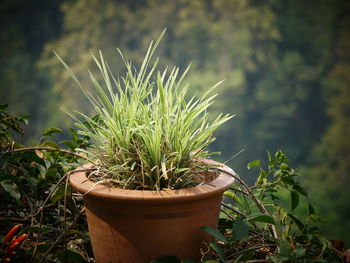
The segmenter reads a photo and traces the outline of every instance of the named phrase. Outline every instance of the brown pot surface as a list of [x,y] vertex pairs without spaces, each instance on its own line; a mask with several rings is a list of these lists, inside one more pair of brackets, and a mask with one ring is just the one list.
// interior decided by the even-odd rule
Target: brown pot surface
[[[102,185],[97,185],[87,179],[86,172],[75,172],[70,177],[70,182],[74,189],[82,193],[88,221],[89,229],[94,255],[98,263],[129,263],[148,262],[152,259],[164,256],[174,255],[182,259],[200,260],[201,256],[201,249],[204,253],[207,249],[205,243],[209,244],[211,237],[199,228],[203,226],[217,227],[218,220],[223,192],[234,182],[234,178],[224,173],[220,173],[216,179],[207,184],[185,189],[175,190],[150,191],[146,190],[132,190],[113,188]],[[222,169],[234,173],[229,167],[222,165]],[[76,170],[88,167],[86,165]]]

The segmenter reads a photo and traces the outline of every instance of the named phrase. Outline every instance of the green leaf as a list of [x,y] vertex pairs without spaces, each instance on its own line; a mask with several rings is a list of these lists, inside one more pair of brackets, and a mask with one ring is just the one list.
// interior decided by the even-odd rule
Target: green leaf
[[240,198],[232,191],[226,191],[224,192],[224,196],[225,196],[229,198],[235,202],[241,205],[242,205],[242,202]]
[[248,221],[257,222],[273,224],[275,225],[275,221],[273,217],[269,215],[260,213],[258,214],[254,214],[247,218]]
[[268,174],[267,175],[266,171],[261,168],[260,167],[260,172],[258,177],[256,181],[257,185],[258,184],[264,183],[264,179],[267,178]]
[[204,261],[204,263],[220,263],[220,261],[216,260],[206,260],[208,261]]
[[249,226],[248,225],[243,218],[239,218],[233,222],[232,227],[233,232],[233,236],[235,240],[241,240],[244,238],[248,237],[249,230]]
[[67,140],[64,140],[60,141],[60,143],[65,145],[68,146],[73,152],[78,146],[78,144],[76,142]]
[[306,252],[306,249],[304,248],[299,248],[301,247],[297,248],[292,252],[292,257],[294,257],[296,259],[300,258],[304,256],[305,256]]
[[39,232],[39,231],[43,233],[54,232],[59,232],[62,230],[50,226],[37,224],[36,225],[30,226],[23,229],[23,232],[28,232],[35,233]]
[[293,185],[293,189],[295,190],[306,197],[308,196],[308,194],[305,189],[298,184],[294,184],[296,185]]
[[59,128],[49,128],[45,130],[43,134],[43,136],[48,137],[52,136],[54,133],[62,133],[63,131]]
[[21,157],[22,158],[29,161],[29,163],[35,162],[36,163],[44,167],[46,167],[46,164],[44,160],[40,157],[38,155],[36,151],[26,151],[22,153],[18,153]]
[[327,220],[324,218],[320,216],[314,214],[310,214],[308,218],[314,222],[327,223]]
[[[58,200],[62,199],[65,195],[65,185],[62,185],[58,187],[53,194],[50,199],[50,200],[52,203],[56,203]],[[71,188],[69,185],[67,188],[67,192],[66,194],[67,196],[71,195]]]
[[59,149],[59,146],[53,141],[49,140],[44,142],[41,144],[41,146],[54,148]]
[[209,234],[214,237],[218,240],[223,242],[227,242],[227,240],[225,236],[218,230],[209,226],[203,226],[200,228]]
[[5,181],[1,181],[0,184],[6,192],[8,192],[12,197],[18,201],[20,201],[19,200],[21,196],[20,192],[16,184],[14,183],[10,180],[3,180]]
[[250,169],[253,167],[260,166],[260,160],[256,160],[254,161],[253,161],[249,163],[248,162],[247,168]]
[[2,111],[6,110],[6,109],[8,106],[8,104],[0,104],[0,111]]
[[215,243],[210,243],[210,247],[217,253],[219,257],[222,262],[225,262],[224,257],[225,259],[225,255],[222,249]]
[[304,230],[304,224],[298,219],[293,215],[288,213],[288,215],[298,227],[301,232]]
[[289,167],[286,163],[282,163],[280,166],[280,170],[284,171],[289,169]]
[[315,210],[313,206],[310,204],[309,203],[308,208],[309,215],[314,214],[315,214]]
[[297,192],[293,190],[291,192],[291,209],[293,210],[298,206],[299,202],[299,196],[298,192]]
[[62,251],[57,254],[57,258],[62,262],[69,263],[78,263],[87,261],[84,258],[77,250],[73,249],[68,249]]
[[28,118],[32,116],[28,114],[24,114],[19,116],[19,121],[23,122],[25,125],[29,125],[27,124],[29,123]]
[[290,254],[292,250],[291,249],[290,242],[289,244],[288,240],[283,239],[282,241],[281,239],[280,246],[280,254],[281,256],[288,257]]
[[175,256],[164,256],[166,257],[162,257],[151,261],[151,263],[181,263],[180,259]]
[[45,178],[56,178],[57,172],[57,168],[50,168],[46,171]]

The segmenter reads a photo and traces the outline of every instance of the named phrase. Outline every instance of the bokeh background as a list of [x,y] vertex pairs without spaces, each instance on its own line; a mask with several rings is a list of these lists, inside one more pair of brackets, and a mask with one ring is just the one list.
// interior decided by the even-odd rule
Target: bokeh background
[[53,49],[66,61],[86,86],[90,85],[86,68],[95,70],[91,53],[101,49],[116,73],[123,73],[123,63],[117,53],[117,46],[138,66],[150,41],[158,36],[163,29],[167,27],[167,32],[157,52],[161,59],[161,67],[177,65],[184,69],[191,63],[191,70],[187,80],[192,94],[204,92],[218,81],[226,79],[218,90],[219,95],[211,112],[236,114],[235,118],[217,132],[213,150],[220,150],[223,154],[218,158],[224,161],[233,157],[228,164],[247,181],[252,182],[255,174],[245,169],[248,162],[257,159],[266,159],[266,150],[273,151],[281,148],[293,161],[293,165],[299,167],[304,183],[311,192],[310,198],[317,204],[318,211],[328,219],[329,223],[323,230],[330,238],[346,240],[350,246],[350,188],[350,0],[177,0],[136,0],[132,1],[112,0],[0,0],[0,103],[8,103],[11,111],[15,113],[28,113],[32,115],[31,123],[22,141],[29,144],[38,139],[43,129],[54,126],[66,129],[72,125],[71,119],[60,110],[60,106],[90,112],[89,105],[53,53]]

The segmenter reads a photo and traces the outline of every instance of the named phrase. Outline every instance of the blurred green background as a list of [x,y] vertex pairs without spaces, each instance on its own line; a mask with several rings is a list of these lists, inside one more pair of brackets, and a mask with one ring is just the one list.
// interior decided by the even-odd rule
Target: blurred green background
[[222,151],[220,158],[224,161],[245,149],[229,161],[229,165],[250,183],[254,175],[248,172],[245,165],[250,161],[263,158],[267,150],[283,149],[300,169],[304,180],[320,213],[329,219],[329,224],[322,229],[333,239],[344,239],[350,247],[350,201],[350,36],[350,0],[205,0],[201,1],[189,0],[138,0],[133,1],[111,0],[1,0],[0,5],[0,103],[8,103],[12,112],[32,114],[31,123],[22,141],[29,143],[40,137],[40,132],[45,128],[53,126],[68,128],[72,123],[69,117],[60,110],[60,106],[89,112],[89,105],[52,52],[54,50],[61,56],[85,84],[90,85],[86,68],[95,70],[90,52],[102,50],[110,65],[118,73],[123,72],[123,64],[116,50],[117,46],[137,65],[141,61],[150,41],[158,36],[163,29],[167,27],[167,33],[158,50],[158,54],[161,58],[161,67],[177,65],[183,68],[192,63],[188,80],[192,94],[203,92],[220,80],[226,79],[218,90],[219,95],[211,111],[237,114],[235,118],[218,131],[213,149]]

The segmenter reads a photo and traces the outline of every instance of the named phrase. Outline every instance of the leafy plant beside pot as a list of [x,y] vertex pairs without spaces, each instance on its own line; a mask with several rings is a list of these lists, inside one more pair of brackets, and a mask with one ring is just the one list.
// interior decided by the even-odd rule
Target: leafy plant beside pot
[[96,75],[89,72],[90,78],[95,89],[95,96],[83,86],[62,59],[58,57],[90,101],[97,115],[90,117],[80,112],[69,113],[75,120],[80,134],[91,137],[92,147],[86,153],[92,163],[79,168],[80,172],[72,174],[70,178],[71,185],[83,195],[94,254],[97,262],[148,262],[152,259],[174,254],[180,258],[198,260],[201,256],[201,251],[212,238],[199,227],[204,226],[216,227],[223,193],[234,182],[234,178],[215,169],[217,166],[232,172],[228,167],[205,158],[211,155],[205,148],[214,140],[213,133],[220,125],[229,120],[232,116],[220,114],[215,120],[210,121],[207,110],[212,105],[215,95],[208,95],[219,83],[199,98],[186,99],[187,85],[182,84],[188,69],[181,75],[176,67],[169,73],[165,69],[162,73],[157,70],[158,58],[152,65],[151,60],[156,48],[164,34],[164,30],[155,44],[151,43],[140,69],[136,70],[131,63],[119,52],[124,61],[127,70],[125,76],[115,78],[101,52],[99,58],[93,57],[103,79],[102,85]]

